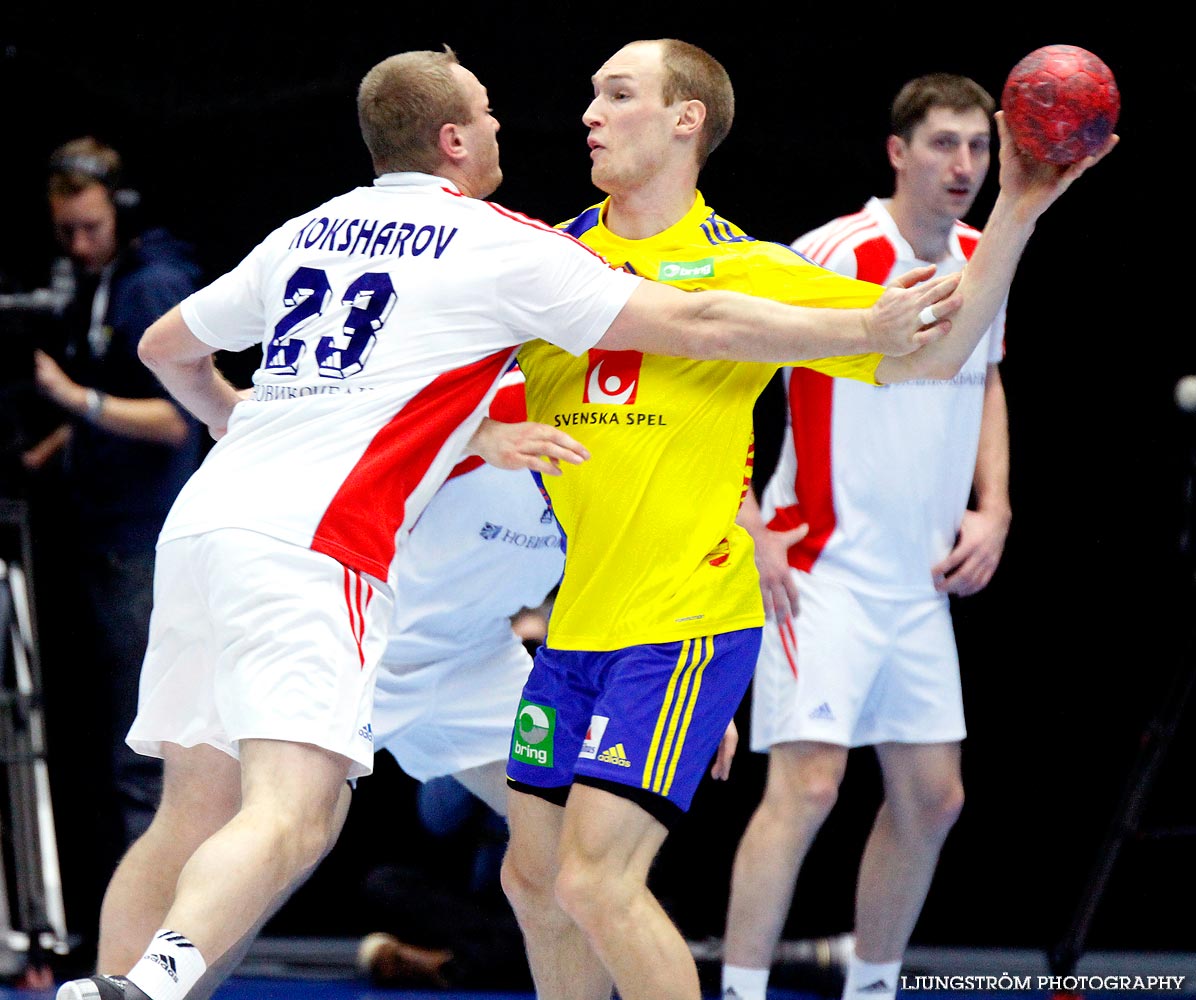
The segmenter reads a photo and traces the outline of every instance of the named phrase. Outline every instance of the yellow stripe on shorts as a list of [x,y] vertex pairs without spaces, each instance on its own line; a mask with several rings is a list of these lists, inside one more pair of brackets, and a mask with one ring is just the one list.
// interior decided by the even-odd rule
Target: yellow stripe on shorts
[[[677,664],[666,690],[645,763],[641,786],[666,796],[670,790],[701,686],[702,675],[713,654],[713,637],[702,637],[696,640],[683,640]],[[679,688],[681,694],[673,698]],[[662,741],[665,751],[661,753]]]

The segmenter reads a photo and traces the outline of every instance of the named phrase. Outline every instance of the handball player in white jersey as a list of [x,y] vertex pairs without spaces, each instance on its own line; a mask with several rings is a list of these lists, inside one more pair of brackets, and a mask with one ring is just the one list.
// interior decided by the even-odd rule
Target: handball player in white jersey
[[[165,758],[165,791],[154,822],[121,861],[104,898],[97,965],[103,974],[62,984],[58,1000],[177,1000],[214,991],[265,920],[322,858],[338,835],[349,797],[346,779],[370,773],[374,752],[370,725],[375,673],[391,618],[390,569],[396,537],[407,531],[469,444],[517,344],[540,337],[579,355],[592,347],[708,358],[772,361],[870,351],[902,355],[942,338],[961,303],[952,276],[888,292],[870,309],[823,314],[726,292],[695,296],[612,269],[590,250],[549,226],[482,200],[501,182],[496,131],[485,88],[451,53],[411,52],[386,59],[366,75],[358,94],[359,121],[378,178],[279,226],[235,268],[154,322],[138,353],[178,401],[207,425],[219,441],[181,492],[159,538],[153,619],[130,746]],[[550,428],[524,424],[525,435],[501,451],[510,466],[553,472],[555,462],[586,457],[569,437]],[[214,368],[214,353],[262,346],[252,397],[246,401]]]
[[[767,788],[737,851],[728,916],[723,988],[743,1000],[763,1000],[769,966],[790,909],[796,876],[806,852],[835,801],[851,747],[875,745],[885,780],[885,797],[861,864],[854,944],[843,996],[892,999],[903,954],[932,878],[940,847],[961,809],[960,743],[966,732],[949,596],[972,594],[987,585],[1001,557],[1010,521],[1006,405],[998,365],[1004,354],[1004,307],[959,374],[949,381],[914,381],[878,390],[798,369],[785,370],[788,422],[778,462],[752,523],[765,594],[777,609],[766,629],[753,686],[751,746],[770,753]],[[887,151],[897,179],[892,199],[871,199],[860,212],[826,223],[792,244],[804,256],[839,273],[883,283],[918,263],[935,263],[939,274],[962,271],[981,234],[959,220],[972,205],[989,168],[992,97],[964,77],[936,74],[909,81],[895,100]],[[788,549],[781,537],[803,525],[809,530]]]

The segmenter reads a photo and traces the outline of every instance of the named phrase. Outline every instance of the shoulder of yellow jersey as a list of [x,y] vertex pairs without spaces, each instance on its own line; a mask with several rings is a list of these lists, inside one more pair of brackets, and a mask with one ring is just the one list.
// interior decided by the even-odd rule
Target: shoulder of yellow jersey
[[573,218],[557,224],[555,228],[563,230],[576,238],[580,238],[582,234],[594,227],[599,221],[602,204],[601,202],[587,208],[584,212]]

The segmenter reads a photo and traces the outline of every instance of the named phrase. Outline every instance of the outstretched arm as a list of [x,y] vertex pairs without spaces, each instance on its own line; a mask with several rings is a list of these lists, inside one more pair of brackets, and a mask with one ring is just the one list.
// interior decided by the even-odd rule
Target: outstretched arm
[[1099,152],[1069,166],[1034,161],[1020,152],[1009,134],[1002,111],[996,115],[1000,144],[1000,191],[975,252],[965,269],[956,295],[962,302],[952,320],[950,336],[937,339],[910,355],[883,358],[875,375],[882,384],[915,378],[951,378],[957,374],[995,318],[1011,284],[1018,262],[1040,216],[1081,176],[1111,151],[1120,139],[1114,134]]
[[[959,307],[959,298],[949,299],[959,283],[959,274],[926,280],[907,288],[890,288],[868,309],[805,308],[733,291],[686,292],[655,281],[642,281],[596,346],[606,350],[638,350],[662,355],[707,360],[736,360],[781,363],[827,357],[873,353],[904,354],[942,338],[951,328],[951,317]],[[934,322],[928,324],[923,310],[934,307]],[[934,270],[928,267],[917,273],[927,279]]]

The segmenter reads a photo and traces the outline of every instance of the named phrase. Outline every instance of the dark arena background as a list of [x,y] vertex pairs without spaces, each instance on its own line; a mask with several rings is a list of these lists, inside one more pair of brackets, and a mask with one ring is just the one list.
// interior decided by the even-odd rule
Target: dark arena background
[[[1178,13],[1145,3],[1104,15],[1079,5],[1070,19],[1036,5],[908,6],[512,3],[429,12],[436,4],[169,6],[132,17],[113,5],[82,11],[19,3],[0,12],[0,103],[5,141],[0,164],[0,273],[13,289],[45,286],[54,252],[45,205],[46,158],[61,141],[90,133],[120,148],[147,211],[194,244],[211,279],[230,267],[281,221],[373,176],[354,116],[355,85],[375,62],[397,51],[450,44],[487,87],[499,122],[505,180],[494,200],[555,223],[600,199],[590,182],[581,114],[591,98],[590,74],[625,41],[673,35],[705,47],[729,69],[737,95],[736,124],[700,180],[707,201],[755,237],[783,242],[892,188],[884,149],[889,101],[906,78],[940,69],[970,75],[998,97],[1008,69],[1034,47],[1059,41],[1089,47],[1111,66],[1122,89],[1121,146],[1044,216],[1020,267],[1009,302],[1005,377],[1010,417],[1014,521],[1003,563],[988,590],[955,605],[969,728],[963,752],[967,805],[948,842],[913,941],[915,947],[1049,951],[1065,938],[1106,860],[1081,946],[1089,952],[1196,952],[1189,907],[1196,894],[1196,801],[1192,781],[1196,702],[1183,712],[1184,683],[1193,672],[1191,562],[1184,548],[1196,427],[1174,404],[1176,381],[1196,369],[1190,284],[1191,141],[1196,123],[1196,72]],[[383,863],[440,865],[454,846],[418,826],[413,782],[381,756],[376,775],[361,782],[342,840],[308,884],[267,925],[265,938],[354,938],[369,930],[360,899],[368,871]],[[743,743],[729,784],[707,783],[655,867],[652,884],[689,939],[721,937],[732,853],[762,786],[765,759],[746,751],[747,703],[739,718]],[[818,938],[850,930],[856,865],[881,788],[870,751],[856,752],[840,800],[805,864],[785,938]],[[70,762],[54,761],[54,804],[70,930],[87,938],[103,876],[78,870],[76,846],[89,832],[69,789]],[[758,404],[759,485],[774,462],[781,417],[775,383]],[[969,221],[981,227],[997,190],[996,161]],[[229,376],[245,385],[255,357],[221,357]],[[1136,791],[1139,822],[1106,851]]]

